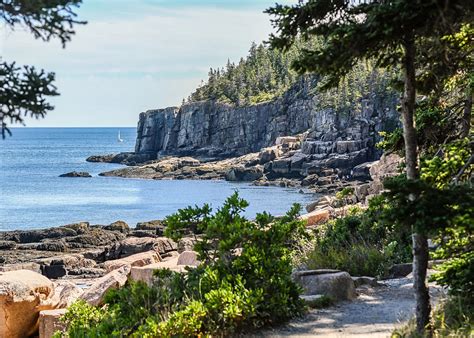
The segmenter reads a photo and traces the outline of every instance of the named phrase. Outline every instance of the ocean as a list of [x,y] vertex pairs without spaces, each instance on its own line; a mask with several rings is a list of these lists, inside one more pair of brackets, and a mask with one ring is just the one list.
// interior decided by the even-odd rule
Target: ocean
[[[82,221],[87,221],[93,224],[108,224],[117,220],[124,220],[132,227],[138,222],[159,219],[189,205],[201,205],[208,202],[215,209],[221,205],[227,197],[237,190],[250,204],[245,213],[249,217],[254,217],[257,212],[266,211],[276,215],[284,214],[293,203],[308,204],[312,199],[313,195],[300,193],[295,189],[272,187],[257,187],[247,183],[235,183],[223,181],[154,180],[129,179],[97,176],[101,172],[123,167],[122,165],[102,163],[89,163],[84,160],[89,156],[94,155],[133,151],[136,135],[136,128],[12,128],[13,136],[0,141],[0,231],[8,230],[44,228]],[[72,171],[88,171],[93,178],[62,178],[58,175]],[[123,140],[121,144],[117,139],[119,130]]]

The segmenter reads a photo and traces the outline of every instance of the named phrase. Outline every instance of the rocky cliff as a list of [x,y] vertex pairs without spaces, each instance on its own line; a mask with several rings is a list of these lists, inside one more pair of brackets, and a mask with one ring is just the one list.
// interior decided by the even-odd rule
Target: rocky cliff
[[379,155],[374,147],[379,131],[386,129],[398,119],[395,108],[397,98],[392,94],[378,95],[369,87],[363,95],[360,102],[355,102],[350,113],[342,113],[330,108],[321,108],[320,97],[315,91],[316,78],[303,78],[281,97],[273,101],[249,106],[238,107],[211,101],[197,102],[164,109],[151,110],[140,114],[135,153],[150,159],[159,158],[166,155],[183,156],[192,156],[200,158],[218,158],[233,157],[257,151],[265,147],[273,145],[278,137],[304,134],[301,152],[312,157],[305,160],[322,160],[332,154],[346,154],[351,153],[358,156],[358,163],[376,159]]

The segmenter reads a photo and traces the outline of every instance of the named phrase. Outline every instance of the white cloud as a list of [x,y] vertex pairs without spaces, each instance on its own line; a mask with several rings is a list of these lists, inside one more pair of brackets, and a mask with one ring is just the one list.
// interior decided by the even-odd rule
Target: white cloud
[[[268,16],[259,10],[242,8],[232,9],[208,7],[200,8],[145,6],[135,8],[133,15],[84,18],[90,21],[86,26],[78,27],[76,35],[64,50],[56,40],[48,43],[35,40],[25,31],[8,32],[3,28],[1,39],[1,55],[7,60],[14,60],[21,64],[30,64],[56,72],[58,87],[62,95],[52,100],[57,108],[43,121],[28,121],[28,126],[132,126],[136,124],[138,114],[143,110],[179,104],[206,76],[209,67],[224,66],[228,58],[235,61],[246,55],[251,42],[259,42],[267,38],[271,28]],[[273,2],[267,2],[262,8],[268,7]]]

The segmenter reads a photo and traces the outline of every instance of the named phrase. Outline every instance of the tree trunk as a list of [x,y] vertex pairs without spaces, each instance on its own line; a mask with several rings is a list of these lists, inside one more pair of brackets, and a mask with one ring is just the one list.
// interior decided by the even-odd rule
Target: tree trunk
[[468,86],[467,90],[465,103],[463,111],[462,123],[461,132],[461,137],[465,137],[469,136],[470,127],[471,125],[471,121],[473,102],[473,92],[472,87]]
[[[405,149],[405,157],[407,178],[411,180],[416,179],[418,175],[417,168],[417,144],[416,131],[414,123],[414,115],[416,92],[415,69],[415,47],[414,40],[411,36],[405,42],[404,46],[405,52],[403,65],[404,77],[404,90],[402,102],[402,120],[404,133]],[[426,275],[429,256],[427,237],[416,229],[413,229],[412,241],[413,245],[413,271],[414,287],[416,303],[416,324],[417,332],[421,335],[425,335],[425,329],[429,322],[430,309],[431,311],[428,289],[426,283]],[[408,196],[411,200],[415,200],[415,196]]]

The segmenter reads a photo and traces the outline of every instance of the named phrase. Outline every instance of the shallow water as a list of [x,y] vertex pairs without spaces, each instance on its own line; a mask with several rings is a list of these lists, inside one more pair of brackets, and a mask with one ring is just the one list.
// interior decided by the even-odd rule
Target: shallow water
[[[98,173],[121,167],[122,165],[98,163],[89,163],[84,160],[91,155],[133,151],[136,134],[135,128],[14,128],[12,137],[0,141],[0,230],[41,228],[60,225],[80,221],[88,221],[94,224],[107,224],[120,219],[133,226],[136,222],[162,218],[181,208],[191,205],[209,203],[215,208],[221,205],[224,200],[236,190],[251,204],[246,211],[247,217],[254,217],[257,212],[266,211],[276,215],[284,214],[293,203],[305,204],[311,201],[312,195],[299,193],[295,190],[275,187],[257,187],[247,183],[234,183],[222,181],[192,181],[188,180],[164,181],[99,177]],[[74,171],[86,171],[92,174],[93,178],[59,178],[59,174]],[[117,138],[119,129],[124,142],[118,143]]]

